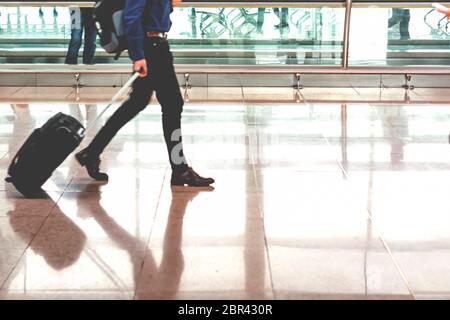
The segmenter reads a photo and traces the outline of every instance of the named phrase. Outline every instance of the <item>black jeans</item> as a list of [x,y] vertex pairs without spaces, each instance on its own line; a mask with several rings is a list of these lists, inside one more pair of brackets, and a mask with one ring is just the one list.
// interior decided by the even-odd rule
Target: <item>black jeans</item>
[[127,101],[122,104],[108,120],[93,140],[88,147],[88,153],[95,157],[100,155],[112,139],[121,128],[141,111],[146,108],[154,91],[156,92],[156,96],[162,108],[162,113],[163,131],[172,170],[180,172],[184,172],[187,168],[187,163],[183,153],[181,133],[181,116],[184,103],[176,76],[173,64],[173,57],[167,40],[156,38],[146,38],[144,46],[145,55],[148,65],[148,75],[143,78],[138,78],[133,84],[133,89]]

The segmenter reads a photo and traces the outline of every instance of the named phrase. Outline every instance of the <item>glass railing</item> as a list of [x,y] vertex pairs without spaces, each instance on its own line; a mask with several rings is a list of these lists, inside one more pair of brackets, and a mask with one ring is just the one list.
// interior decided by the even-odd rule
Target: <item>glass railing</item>
[[412,7],[411,3],[406,5],[404,3],[397,5],[389,4],[389,7],[379,5],[372,7],[363,6],[356,3],[351,13],[349,44],[349,66],[356,66],[369,65],[402,66],[424,65],[429,66],[450,66],[450,31],[447,19],[426,3],[421,7]]
[[[431,2],[403,2],[387,1],[371,2],[355,1],[346,8],[346,1],[254,1],[250,2],[236,1],[186,1],[181,8],[176,8],[172,16],[173,25],[169,35],[176,64],[268,66],[292,65],[299,66],[450,66],[450,23],[431,7]],[[4,1],[0,7],[0,63],[64,63],[71,34],[71,21],[68,4],[48,3],[41,8],[37,5],[19,6]],[[98,45],[94,63],[129,63],[126,53],[117,62]],[[351,17],[346,25],[346,9]],[[83,5],[91,6],[93,2],[83,2]],[[346,26],[350,27],[346,38]],[[80,64],[82,54],[80,49]]]

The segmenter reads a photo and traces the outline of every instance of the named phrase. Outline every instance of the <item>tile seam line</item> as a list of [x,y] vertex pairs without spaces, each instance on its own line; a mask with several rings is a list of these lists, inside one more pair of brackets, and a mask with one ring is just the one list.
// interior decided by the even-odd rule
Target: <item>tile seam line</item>
[[[375,230],[378,237],[382,243],[389,255],[396,268],[409,292],[414,300],[417,300],[416,295],[412,287],[403,270],[394,256],[387,242],[379,229],[374,225],[375,223],[372,217],[372,213],[370,209],[366,207],[367,216],[371,222],[373,227]],[[347,171],[342,165],[338,159],[336,159],[338,165],[348,180],[352,179],[349,176]],[[331,146],[327,138],[324,134],[323,136],[329,146]]]
[[[164,173],[156,205],[152,222],[152,225],[148,236],[145,245],[144,252],[148,248],[156,219],[156,218],[160,204],[161,197],[166,179],[167,174],[168,170],[168,167],[166,167]],[[145,256],[144,256],[139,273],[137,282],[135,284],[135,289],[131,300],[136,300],[138,289],[138,285],[140,281],[142,275],[142,271],[145,261]]]
[[[18,87],[11,86],[16,89],[13,91],[8,95],[6,97],[0,98],[0,102],[3,103],[7,104],[13,102],[13,96],[26,87],[24,86],[16,86]],[[3,86],[1,87],[5,87],[7,86]]]
[[[382,234],[378,228],[375,225],[374,227],[378,237],[383,244],[392,261],[404,283],[413,299],[416,300],[416,295],[412,287],[403,270],[396,259],[393,255],[391,250],[387,242]],[[347,179],[347,180],[351,180],[346,169],[342,165],[338,158],[335,157],[336,162]],[[372,223],[374,223],[370,209],[366,207],[367,216]],[[332,147],[328,139],[322,131],[321,134],[325,140],[326,144],[330,147]],[[311,105],[305,98],[303,94],[300,91],[299,93],[303,100],[306,105]],[[316,121],[316,117],[314,115],[313,119]]]
[[36,232],[28,243],[27,245],[20,256],[20,257],[11,269],[11,270],[8,274],[8,275],[2,283],[0,283],[0,290],[3,290],[4,285],[6,284],[9,279],[26,252],[29,248],[31,244],[38,235],[41,230],[52,214],[52,213],[58,205],[58,203],[61,199],[74,178],[76,173],[73,173],[69,181],[66,185],[58,198],[54,203],[47,215],[42,222]]
[[13,96],[20,92],[22,90],[26,88],[26,86],[20,86],[15,89],[17,90],[15,90],[11,93],[7,99],[13,98]]
[[50,217],[52,213],[55,209],[56,208],[58,203],[62,197],[67,188],[69,184],[68,184],[64,190],[58,198],[54,203],[54,204],[49,211],[47,215],[43,220],[36,232],[23,250],[19,258],[13,266],[3,282],[1,283],[0,284],[0,290],[5,290],[4,286],[8,281],[26,252],[29,248],[31,244],[37,236],[42,229],[44,225]]
[[372,218],[372,214],[370,210],[367,207],[368,216],[371,222],[377,233],[379,238],[382,242],[397,270],[405,284],[413,299],[417,301],[416,294],[405,274],[403,270],[394,256],[387,242],[382,234],[379,230],[374,224],[375,224]]
[[[379,238],[389,255],[404,283],[414,300],[416,300],[416,294],[412,287],[403,270],[397,260],[394,256],[385,238],[380,230],[376,226],[370,208],[366,207],[367,214],[369,219]],[[336,161],[341,170],[344,174],[348,181],[351,179],[346,169],[342,165],[338,158]],[[331,145],[327,137],[322,133],[323,136],[328,146],[332,146]],[[369,104],[370,108],[374,109],[373,105]]]
[[[263,208],[261,205],[261,194],[259,190],[259,185],[257,181],[256,170],[254,163],[254,161],[252,160],[253,175],[255,180],[255,184],[257,188],[258,209],[259,213],[259,217],[261,221],[263,230],[264,238],[265,252],[267,257],[267,261],[269,273],[269,275],[271,290],[275,300],[276,300],[276,295],[273,278],[272,266],[270,258],[270,255],[268,241],[266,232],[266,228],[264,218],[264,213]],[[253,159],[253,154],[251,154],[252,158]],[[249,141],[250,143],[250,138]]]
[[[80,105],[79,101],[76,100],[77,96],[77,91],[76,91],[77,89],[72,86],[72,90],[68,92],[66,96],[62,99],[64,99],[64,103],[66,101],[78,103],[78,105]],[[72,101],[70,98],[74,93],[75,95],[74,100],[76,101]],[[79,92],[78,95],[80,95]],[[80,96],[79,98],[81,99]]]
[[[275,290],[273,278],[272,268],[268,243],[264,218],[264,213],[263,209],[261,205],[261,194],[259,190],[259,186],[256,172],[254,155],[253,152],[250,152],[251,161],[252,169],[256,187],[256,191],[258,202],[258,209],[260,218],[262,225],[264,236],[265,254],[266,252],[267,262],[268,266],[271,291],[275,300],[277,300],[276,292]],[[247,132],[248,141],[250,150],[253,150],[250,137]],[[245,113],[246,107],[245,96],[243,103],[244,109]]]

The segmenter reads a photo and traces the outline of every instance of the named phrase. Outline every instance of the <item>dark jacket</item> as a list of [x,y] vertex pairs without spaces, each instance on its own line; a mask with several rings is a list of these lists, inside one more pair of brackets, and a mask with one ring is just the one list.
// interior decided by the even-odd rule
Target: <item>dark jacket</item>
[[126,0],[123,19],[124,19],[125,33],[127,38],[130,58],[134,61],[144,59],[144,38],[145,32],[151,31],[164,32],[169,32],[171,25],[170,14],[173,10],[172,4],[172,0]]

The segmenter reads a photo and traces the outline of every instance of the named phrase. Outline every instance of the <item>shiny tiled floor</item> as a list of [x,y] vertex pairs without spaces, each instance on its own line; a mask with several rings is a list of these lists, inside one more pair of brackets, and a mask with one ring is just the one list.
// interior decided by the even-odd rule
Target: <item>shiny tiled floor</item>
[[[450,298],[450,205],[447,192],[450,179],[450,147],[448,143],[450,108],[445,91],[418,89],[411,94],[412,104],[391,101],[404,98],[404,91],[386,90],[382,93],[369,89],[306,89],[301,100],[291,89],[257,88],[195,88],[190,91],[183,118],[185,149],[191,163],[200,173],[217,178],[214,190],[171,189],[158,107],[154,103],[123,129],[105,152],[102,164],[111,176],[109,184],[93,183],[70,156],[44,186],[49,196],[38,199],[25,199],[6,183],[0,185],[0,299],[429,299]],[[4,176],[13,155],[33,128],[42,124],[56,111],[63,111],[90,123],[105,104],[106,91],[88,88],[77,95],[70,89],[0,88],[0,175]],[[91,139],[94,129],[82,144]],[[370,102],[377,99],[385,104]]]

